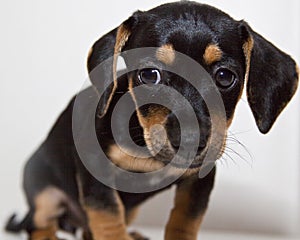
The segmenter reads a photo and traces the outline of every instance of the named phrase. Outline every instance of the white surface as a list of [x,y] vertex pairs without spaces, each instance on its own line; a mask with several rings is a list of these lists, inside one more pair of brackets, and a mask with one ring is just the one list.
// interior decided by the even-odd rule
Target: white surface
[[[198,239],[201,240],[299,240],[299,238],[290,238],[282,236],[277,237],[279,236],[255,235],[238,233],[220,232],[210,232],[204,231],[200,233],[199,234]],[[138,231],[142,234],[147,237],[151,240],[163,240],[163,230],[158,229],[156,228],[152,228],[139,227],[132,229]],[[13,235],[11,234],[6,234],[0,233],[0,237],[1,239],[10,240],[26,240],[26,235],[24,234]],[[71,238],[70,238],[66,240],[76,240]]]
[[[10,0],[0,2],[0,27],[1,31],[0,58],[0,107],[1,111],[0,124],[0,158],[3,164],[0,170],[1,207],[0,220],[6,219],[12,211],[24,212],[26,208],[20,185],[20,179],[22,168],[26,159],[46,135],[58,115],[74,93],[82,86],[86,77],[85,63],[88,49],[97,38],[118,25],[137,9],[146,9],[166,1],[112,0],[105,2],[96,0],[88,1],[62,1],[58,0],[44,1],[37,0],[27,1]],[[281,234],[296,234],[299,230],[299,198],[299,144],[299,93],[279,119],[268,136],[259,135],[245,98],[239,105],[232,130],[252,154],[251,159],[244,150],[239,150],[248,163],[234,156],[235,164],[230,160],[222,162],[219,167],[216,185],[204,225],[204,229],[232,230]],[[261,0],[242,1],[230,0],[206,0],[211,4],[220,7],[237,19],[245,19],[255,29],[299,61],[299,44],[300,2],[296,0],[283,1]],[[172,197],[169,193],[156,198],[143,208],[142,216],[138,220],[140,224],[162,225],[166,221]]]
[[[254,235],[248,234],[250,235],[238,233],[222,232],[217,232],[203,231],[199,233],[198,239],[201,240],[298,240],[298,238],[287,238],[283,236],[278,237],[274,236],[260,235]],[[141,233],[146,236],[149,237],[154,240],[163,240],[163,231],[156,228],[138,228]]]

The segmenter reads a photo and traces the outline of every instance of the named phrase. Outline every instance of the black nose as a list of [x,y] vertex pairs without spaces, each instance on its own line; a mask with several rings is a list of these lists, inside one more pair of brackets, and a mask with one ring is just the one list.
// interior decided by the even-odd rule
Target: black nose
[[168,115],[168,117],[166,125],[166,129],[168,138],[169,141],[175,151],[178,151],[179,148],[182,143],[183,146],[187,144],[190,148],[190,144],[194,144],[195,143],[195,139],[199,138],[199,134],[200,135],[200,139],[198,145],[199,146],[195,146],[197,149],[197,154],[199,154],[206,148],[207,144],[207,139],[208,137],[207,130],[200,130],[200,133],[194,129],[189,129],[186,131],[184,136],[181,136],[181,131],[179,122],[176,116],[172,113]]
[[181,131],[179,122],[176,116],[172,113],[170,113],[167,119],[166,128],[168,139],[170,142],[170,143],[174,149],[174,150],[178,150],[180,145],[181,139]]

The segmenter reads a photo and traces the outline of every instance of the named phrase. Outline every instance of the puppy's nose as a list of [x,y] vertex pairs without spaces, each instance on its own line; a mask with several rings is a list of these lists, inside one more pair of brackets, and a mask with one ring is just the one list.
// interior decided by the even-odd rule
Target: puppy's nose
[[172,113],[168,115],[168,116],[166,124],[166,128],[168,139],[174,149],[174,150],[178,150],[180,145],[181,139],[181,131],[179,122],[176,116]]
[[197,150],[197,154],[199,154],[206,148],[207,144],[207,138],[206,134],[201,135],[197,130],[190,128],[192,129],[186,129],[185,128],[183,132],[181,132],[180,124],[176,116],[172,113],[168,115],[168,117],[166,125],[166,130],[168,138],[169,141],[175,151],[179,151],[178,150],[181,144],[182,146],[185,151],[184,146],[190,147],[194,147],[190,145],[195,145],[195,140],[199,138],[199,142],[196,143],[196,146],[194,146]]

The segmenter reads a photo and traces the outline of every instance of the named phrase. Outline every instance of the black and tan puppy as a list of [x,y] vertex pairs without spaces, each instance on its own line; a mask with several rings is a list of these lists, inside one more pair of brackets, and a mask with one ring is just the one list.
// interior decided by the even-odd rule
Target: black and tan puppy
[[[226,133],[222,139],[211,139],[212,127],[209,112],[203,99],[199,93],[189,82],[175,74],[164,70],[164,66],[171,66],[176,64],[178,52],[185,54],[198,63],[208,72],[215,83],[223,100],[226,114],[226,127],[229,127],[244,86],[246,86],[248,101],[259,129],[263,133],[267,133],[276,119],[295,93],[298,81],[298,68],[292,59],[250,28],[245,21],[236,21],[218,9],[194,2],[183,1],[163,5],[145,12],[136,12],[127,20],[118,27],[99,39],[92,47],[88,59],[88,68],[91,80],[96,87],[85,90],[87,93],[107,86],[106,78],[114,77],[114,84],[108,86],[99,102],[95,116],[95,127],[99,143],[111,161],[120,167],[135,172],[150,172],[167,165],[178,150],[181,143],[188,144],[200,135],[194,161],[178,180],[174,182],[177,188],[174,206],[165,230],[165,240],[195,240],[208,203],[214,180],[215,168],[203,179],[198,178],[197,172],[201,169],[203,158],[209,146],[218,141],[225,145]],[[113,189],[95,179],[81,162],[75,147],[72,130],[72,114],[75,97],[58,119],[47,138],[26,164],[24,175],[24,187],[30,211],[27,216],[20,224],[12,217],[7,225],[7,230],[18,231],[25,229],[29,234],[31,240],[57,239],[55,234],[58,228],[69,230],[80,228],[84,229],[84,239],[105,240],[121,240],[144,239],[137,234],[128,233],[126,227],[132,220],[140,204],[148,198],[163,189],[145,193],[130,193]],[[146,85],[159,86],[166,85],[176,90],[187,99],[193,108],[199,125],[199,131],[190,130],[190,134],[181,136],[180,127],[176,116],[182,109],[171,110],[158,104],[148,104],[136,108],[136,112],[131,117],[129,126],[131,138],[138,145],[147,147],[150,155],[149,159],[133,157],[120,150],[112,135],[111,120],[113,109],[123,95],[129,92],[132,98],[132,104],[138,105],[138,100],[135,96],[135,87]],[[156,55],[134,60],[138,69],[121,76],[117,80],[115,72],[116,57],[101,69],[108,76],[98,76],[92,73],[101,62],[124,51],[144,47],[157,47]],[[160,151],[156,152],[155,147],[161,136],[152,132],[150,128],[156,124],[164,125],[167,136]],[[118,116],[116,126],[127,128],[122,121],[122,116]],[[163,97],[174,103],[177,101],[170,94]],[[87,105],[82,111],[82,117],[86,114]],[[174,169],[180,170],[181,165],[173,165]],[[113,172],[108,172],[108,176],[115,177]],[[97,169],[104,172],[108,169]],[[221,148],[218,155],[223,153]]]

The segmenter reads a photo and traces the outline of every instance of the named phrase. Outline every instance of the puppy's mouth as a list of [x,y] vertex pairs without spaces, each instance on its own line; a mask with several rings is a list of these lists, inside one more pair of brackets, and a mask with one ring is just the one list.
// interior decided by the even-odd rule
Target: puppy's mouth
[[204,146],[199,146],[198,142],[189,144],[184,142],[182,144],[178,144],[178,146],[174,146],[168,138],[166,133],[162,127],[158,125],[158,126],[151,127],[151,130],[145,132],[144,136],[147,147],[155,160],[161,162],[165,165],[169,165],[175,168],[182,169],[199,169],[203,164],[208,148],[207,144],[203,147]]
[[200,154],[192,150],[190,151],[184,151],[184,150],[180,153],[179,154],[177,150],[169,148],[167,145],[166,148],[161,149],[154,157],[156,160],[161,162],[165,165],[169,165],[176,168],[183,169],[197,169],[201,167],[205,158],[207,151],[207,149],[203,150]]

